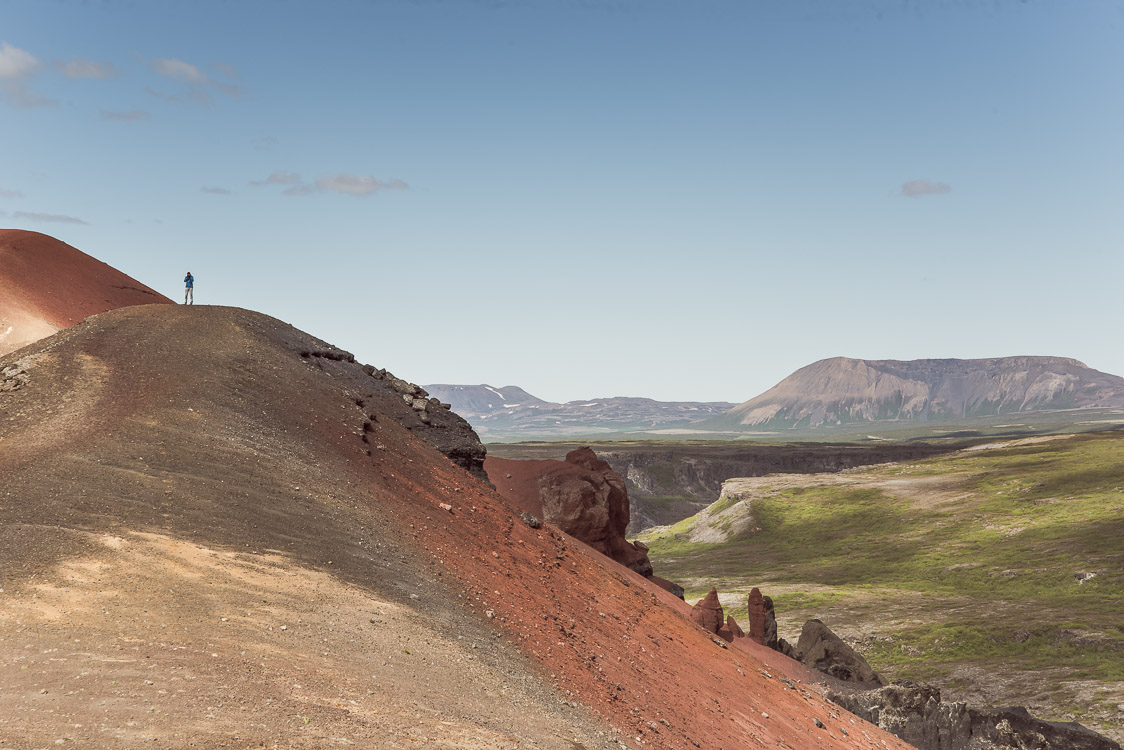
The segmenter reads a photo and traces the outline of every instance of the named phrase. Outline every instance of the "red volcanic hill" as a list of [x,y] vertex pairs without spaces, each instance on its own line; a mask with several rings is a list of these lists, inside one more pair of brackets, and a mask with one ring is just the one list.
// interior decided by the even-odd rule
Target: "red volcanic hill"
[[145,305],[104,312],[0,360],[0,734],[7,747],[160,747],[599,748],[906,748],[903,742],[825,701],[808,685],[786,680],[776,652],[720,642],[684,617],[683,602],[547,524],[535,530],[520,520],[520,512],[464,467],[478,468],[462,424],[411,386],[273,318],[234,308]]
[[125,306],[158,303],[172,304],[171,300],[106,264],[57,239],[36,232],[0,228],[0,354],[5,354],[74,324],[90,315]]

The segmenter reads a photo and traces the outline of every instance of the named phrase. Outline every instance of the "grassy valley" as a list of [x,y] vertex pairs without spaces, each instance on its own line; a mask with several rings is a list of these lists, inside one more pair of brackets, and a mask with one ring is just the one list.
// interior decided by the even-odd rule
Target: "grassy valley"
[[755,584],[775,599],[782,635],[794,640],[803,621],[816,616],[860,648],[887,677],[923,679],[941,687],[946,699],[966,699],[974,705],[1025,705],[1045,718],[1076,719],[1120,740],[1124,733],[1124,431],[1010,441],[920,460],[831,474],[779,475],[727,481],[720,501],[703,513],[642,535],[658,573],[684,584],[690,598],[716,585],[736,617],[745,618],[744,594]]

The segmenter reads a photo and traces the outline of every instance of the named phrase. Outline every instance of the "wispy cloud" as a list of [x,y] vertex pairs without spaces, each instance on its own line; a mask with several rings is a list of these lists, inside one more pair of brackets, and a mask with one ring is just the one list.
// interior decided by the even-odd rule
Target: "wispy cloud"
[[0,80],[7,81],[14,81],[25,80],[29,78],[42,68],[42,63],[33,55],[6,42],[0,42]]
[[259,187],[269,185],[299,185],[302,181],[299,173],[293,173],[282,170],[275,171],[265,179],[257,181],[250,181],[249,186]]
[[[241,98],[245,92],[235,84],[214,80],[198,66],[179,59],[162,58],[145,61],[149,68],[158,74],[173,81],[188,84],[187,99],[206,104],[213,104],[213,96],[205,89],[213,89],[233,98]],[[221,63],[211,65],[229,79],[237,78],[237,70],[231,66]],[[183,97],[159,92],[150,88],[145,90],[151,95],[168,102],[182,101]]]
[[178,102],[181,98],[177,96],[158,91],[150,87],[146,87],[143,91],[156,99],[170,103]]
[[20,198],[24,197],[23,191],[8,189],[0,188],[0,198]]
[[239,74],[237,70],[234,66],[221,62],[212,63],[211,67],[216,70],[225,77],[230,80],[236,80],[239,78]]
[[0,90],[2,90],[11,105],[21,108],[33,108],[50,107],[57,104],[57,100],[49,99],[19,83],[9,81],[0,84]]
[[943,194],[951,192],[951,186],[942,182],[936,182],[924,179],[916,179],[902,184],[900,191],[900,195],[912,198],[938,194]]
[[352,195],[366,195],[378,192],[382,190],[405,190],[409,187],[404,181],[394,178],[386,182],[370,176],[359,176],[343,173],[322,177],[316,181],[316,187],[321,190],[334,191]]
[[59,62],[55,64],[56,69],[65,76],[72,79],[105,79],[113,77],[116,73],[115,66],[111,63],[101,63],[79,59],[75,59],[65,63]]
[[114,121],[131,122],[146,120],[150,118],[150,114],[147,111],[136,109],[126,112],[122,112],[102,110],[100,113],[102,119]]
[[225,188],[205,186],[201,188],[201,192],[213,195],[232,195],[231,191]]
[[158,59],[149,61],[149,67],[155,72],[173,80],[194,84],[203,84],[208,83],[208,77],[196,66],[178,59]]
[[282,190],[282,195],[293,197],[310,195],[318,191],[313,185],[299,185]]
[[18,220],[25,220],[48,223],[76,224],[81,225],[87,225],[88,222],[76,217],[66,215],[19,211],[11,213],[11,218]]

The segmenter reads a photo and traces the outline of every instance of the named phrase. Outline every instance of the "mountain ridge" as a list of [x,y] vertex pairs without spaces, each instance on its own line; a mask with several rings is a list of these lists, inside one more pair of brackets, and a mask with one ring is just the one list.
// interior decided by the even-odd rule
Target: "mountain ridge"
[[1022,355],[981,359],[870,360],[836,357],[820,360],[799,369],[767,391],[700,425],[713,429],[730,428],[816,428],[835,425],[889,421],[934,422],[1040,411],[1092,408],[1124,408],[1124,378],[1095,370],[1070,357]]
[[729,402],[666,402],[648,398],[620,396],[570,401],[565,403],[550,402],[534,396],[518,386],[495,387],[487,384],[473,385],[435,384],[423,386],[434,397],[451,404],[453,410],[462,415],[485,440],[520,439],[535,437],[572,437],[681,427],[724,413],[735,405]]

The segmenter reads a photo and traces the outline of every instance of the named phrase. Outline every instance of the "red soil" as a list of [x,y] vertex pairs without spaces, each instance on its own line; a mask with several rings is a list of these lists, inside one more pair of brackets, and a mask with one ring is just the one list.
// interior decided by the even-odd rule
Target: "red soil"
[[[0,529],[15,528],[1,552],[10,559],[8,590],[27,591],[80,549],[47,542],[66,530],[158,533],[235,554],[285,553],[292,562],[384,599],[406,583],[421,596],[397,594],[421,624],[457,628],[455,618],[469,619],[526,655],[529,671],[507,675],[509,682],[541,681],[619,730],[626,746],[666,748],[909,748],[907,744],[842,710],[796,680],[811,678],[782,656],[743,637],[729,645],[688,621],[686,603],[548,525],[534,530],[520,521],[518,510],[395,421],[389,403],[357,364],[297,357],[310,337],[267,317],[231,309],[148,306],[112,311],[58,335],[42,358],[31,364],[29,384],[9,395],[14,421],[0,423],[0,475],[16,502],[0,498]],[[198,680],[182,700],[206,708],[220,703],[233,680],[261,718],[262,730],[242,722],[239,746],[267,739],[265,724],[283,720],[282,746],[295,746],[303,728],[284,697],[292,682],[314,687],[313,676],[298,677],[288,662],[261,660],[282,675],[272,682],[212,645],[221,629],[215,602],[238,593],[200,584],[199,606],[176,585],[176,600],[162,605],[149,589],[123,576],[103,584],[145,620],[113,620],[113,627],[140,644],[178,637],[199,651],[194,666],[223,663],[225,672]],[[101,693],[73,694],[19,682],[0,696],[24,725],[52,729],[101,722],[97,700],[116,688],[114,659],[98,661]],[[134,718],[151,734],[166,738],[178,727],[206,747],[219,737],[164,697],[158,710]],[[81,638],[86,651],[105,613],[93,610],[86,621],[73,612],[60,628],[36,622],[34,653]],[[338,658],[324,649],[324,694],[366,700],[337,676],[373,655],[359,648]],[[358,709],[332,713],[331,733],[374,738],[380,727]],[[12,664],[26,652],[24,626],[12,624],[0,654]],[[432,687],[416,687],[440,711],[466,699]],[[323,637],[360,638],[367,622],[349,627],[342,616]],[[244,654],[275,634],[249,633],[240,644]],[[48,699],[55,711],[31,713],[26,707]],[[162,637],[143,629],[164,621],[172,625]],[[391,688],[371,681],[365,695]],[[14,680],[32,672],[9,668]]]
[[106,264],[55,238],[37,232],[0,228],[0,354],[6,353],[72,325],[91,315],[124,306],[157,303],[172,304],[171,300]]

